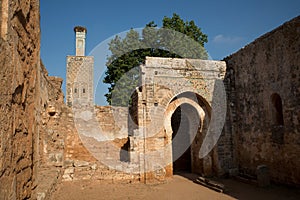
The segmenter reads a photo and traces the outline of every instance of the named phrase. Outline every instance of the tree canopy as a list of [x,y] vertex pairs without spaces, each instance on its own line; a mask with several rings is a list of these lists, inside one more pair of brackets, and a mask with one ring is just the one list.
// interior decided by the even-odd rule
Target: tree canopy
[[173,14],[172,18],[164,17],[162,21],[162,27],[158,28],[154,21],[149,22],[140,33],[132,28],[126,35],[124,38],[117,36],[110,41],[109,48],[112,54],[107,58],[107,69],[103,82],[110,85],[108,93],[105,95],[107,100],[110,105],[119,106],[127,106],[130,102],[131,93],[138,85],[139,73],[138,66],[144,63],[146,56],[157,57],[186,58],[208,59],[207,51],[204,48],[204,44],[207,43],[207,35],[203,33],[193,20],[184,22],[178,14]]

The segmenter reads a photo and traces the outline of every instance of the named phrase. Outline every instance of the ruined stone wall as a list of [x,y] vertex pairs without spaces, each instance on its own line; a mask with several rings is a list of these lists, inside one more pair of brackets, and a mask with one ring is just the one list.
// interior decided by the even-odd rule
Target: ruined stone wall
[[63,94],[61,89],[62,79],[55,77],[49,77],[47,71],[40,61],[40,48],[39,1],[22,1],[5,0],[0,1],[1,7],[1,12],[0,16],[1,20],[0,57],[0,75],[1,79],[0,96],[0,104],[1,111],[0,120],[0,199],[43,199],[49,197],[59,179],[62,174],[64,151],[64,146],[65,134],[68,130],[63,125],[63,115],[65,107],[63,100]]
[[39,157],[37,178],[38,184],[36,191],[37,198],[42,199],[49,197],[54,190],[56,184],[60,181],[60,177],[62,176],[64,152],[65,134],[68,130],[68,126],[63,126],[66,124],[64,114],[66,107],[64,103],[63,93],[61,88],[62,82],[62,78],[48,76],[48,72],[41,63],[40,72],[40,80],[39,85],[40,89],[39,102],[40,109],[39,116],[39,121],[35,122],[39,125],[39,130],[38,132],[39,136],[37,153]]
[[139,181],[139,173],[132,173],[132,170],[127,166],[128,158],[122,154],[127,154],[128,149],[125,148],[128,141],[128,125],[127,121],[128,117],[128,108],[104,106],[96,106],[94,110],[93,119],[88,120],[84,119],[76,118],[76,116],[70,108],[64,111],[68,118],[63,120],[68,127],[66,132],[65,145],[64,171],[63,178],[64,181],[81,180],[99,180],[112,183],[117,182],[134,182]]
[[266,165],[270,170],[270,176],[273,181],[289,184],[300,184],[300,111],[300,16],[279,27],[271,32],[264,35],[234,54],[226,58],[227,68],[230,74],[231,88],[230,100],[232,104],[229,108],[231,115],[231,126],[234,136],[233,141],[236,141],[234,150],[236,153],[238,166],[241,173],[256,176],[256,168],[260,165]]
[[221,170],[219,175],[223,176],[224,175],[236,176],[238,172],[237,156],[237,152],[234,148],[238,142],[236,137],[234,135],[236,128],[236,109],[232,109],[236,104],[236,92],[234,78],[234,72],[232,68],[227,67],[225,76],[223,82],[225,87],[226,93],[226,108],[227,106],[226,113],[225,124],[223,129],[222,134],[218,141],[218,155],[223,159],[220,159],[220,166]]
[[1,7],[0,16],[1,20],[0,45],[0,96],[0,159],[0,199],[25,199],[30,198],[37,185],[36,178],[37,178],[38,148],[38,127],[37,123],[39,116],[39,92],[38,82],[39,84],[40,49],[39,0],[24,1],[0,0]]
[[128,128],[129,130],[128,124],[128,120],[129,112],[127,107],[122,107],[102,106],[96,106],[95,109],[96,118],[98,119],[98,122],[102,132],[106,137],[106,140],[113,140],[118,138],[120,139],[129,137],[128,136]]
[[46,70],[42,64],[41,69],[41,79],[40,83],[41,93],[40,97],[41,111],[40,115],[41,119],[40,128],[40,135],[39,139],[40,149],[40,166],[63,166],[63,155],[62,153],[64,145],[64,132],[60,131],[64,129],[63,123],[61,120],[61,116],[65,106],[64,103],[63,94],[61,88],[62,82],[62,78],[54,77],[49,77]]

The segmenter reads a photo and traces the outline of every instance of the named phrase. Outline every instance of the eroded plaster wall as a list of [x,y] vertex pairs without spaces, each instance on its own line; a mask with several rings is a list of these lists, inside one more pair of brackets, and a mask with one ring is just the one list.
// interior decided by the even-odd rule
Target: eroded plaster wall
[[128,145],[129,141],[128,134],[128,108],[124,107],[98,106],[93,107],[93,115],[91,119],[87,119],[77,118],[76,111],[68,107],[63,112],[61,121],[68,127],[66,131],[62,131],[65,135],[64,166],[63,181],[84,180],[99,180],[110,183],[121,182],[135,182],[140,180],[139,171],[134,171],[128,163]]

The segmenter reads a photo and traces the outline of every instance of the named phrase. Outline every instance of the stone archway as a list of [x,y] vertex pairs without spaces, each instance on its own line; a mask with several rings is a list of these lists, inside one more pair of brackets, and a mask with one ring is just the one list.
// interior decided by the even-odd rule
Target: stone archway
[[[137,129],[133,130],[130,136],[131,143],[130,158],[132,163],[136,162],[140,170],[141,178],[146,181],[161,181],[173,175],[172,137],[173,133],[172,124],[172,116],[178,107],[183,104],[191,106],[199,117],[192,117],[188,114],[184,115],[190,126],[193,119],[198,118],[200,122],[195,135],[195,139],[189,141],[191,148],[191,171],[195,173],[208,175],[212,174],[214,168],[217,173],[218,167],[218,154],[215,147],[215,137],[211,137],[211,132],[215,130],[218,135],[220,131],[218,128],[220,124],[219,118],[211,114],[211,108],[218,83],[225,76],[226,62],[216,61],[208,61],[193,59],[161,58],[147,57],[145,64],[140,66],[140,86],[133,96],[133,103],[131,111],[131,115],[137,125]],[[205,145],[201,145],[205,140]]]
[[178,106],[172,115],[171,120],[172,132],[172,153],[173,173],[178,172],[192,172],[192,156],[191,145],[195,137],[194,133],[197,133],[199,126],[200,119],[197,112],[194,107],[189,104],[183,104]]
[[[169,104],[164,115],[164,126],[166,134],[166,143],[170,143],[170,155],[172,162],[169,169],[170,175],[177,171],[185,171],[200,174],[206,176],[210,176],[213,174],[216,163],[214,163],[215,160],[213,151],[203,158],[199,158],[199,152],[204,138],[208,129],[208,125],[210,120],[210,107],[199,95],[187,92],[176,96]],[[189,98],[190,94],[194,95],[197,99]]]

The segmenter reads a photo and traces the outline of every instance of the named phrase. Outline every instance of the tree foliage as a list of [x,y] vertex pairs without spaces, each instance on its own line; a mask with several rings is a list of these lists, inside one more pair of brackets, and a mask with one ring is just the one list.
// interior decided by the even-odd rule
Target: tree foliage
[[146,56],[156,57],[187,58],[192,58],[207,59],[208,57],[207,51],[204,48],[204,44],[207,43],[207,35],[203,33],[199,27],[195,24],[193,20],[184,22],[178,14],[173,14],[172,18],[164,17],[162,21],[162,27],[158,28],[154,21],[151,22],[146,25],[141,34],[138,32],[132,29],[128,32],[124,38],[117,36],[109,42],[109,49],[111,52],[111,56],[109,56],[106,64],[107,68],[103,82],[110,85],[108,93],[105,95],[107,100],[110,105],[119,106],[127,106],[130,101],[131,95],[134,89],[138,86],[139,72],[137,67],[145,62]]

